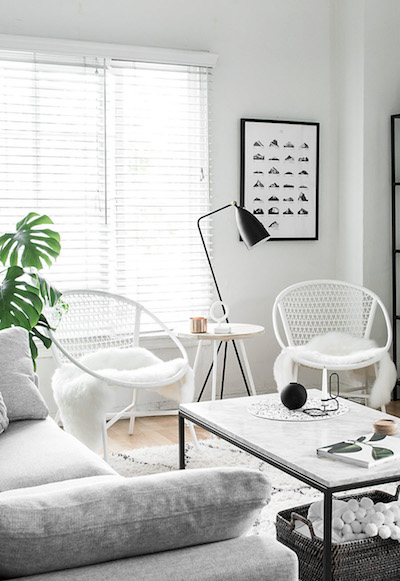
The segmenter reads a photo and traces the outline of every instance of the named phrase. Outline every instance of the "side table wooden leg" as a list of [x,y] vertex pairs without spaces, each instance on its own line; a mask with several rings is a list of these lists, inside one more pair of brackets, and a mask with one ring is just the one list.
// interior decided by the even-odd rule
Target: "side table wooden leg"
[[193,367],[193,372],[196,379],[196,375],[198,364],[199,364],[200,354],[202,346],[203,341],[202,340],[198,340],[198,344],[197,348],[194,362]]
[[211,401],[215,401],[216,397],[217,377],[217,370],[218,350],[217,341],[213,340],[213,359],[212,380],[212,384]]
[[244,363],[245,368],[249,382],[250,386],[250,389],[253,396],[257,395],[254,382],[249,363],[247,355],[245,348],[243,339],[239,339],[238,342],[241,352]]

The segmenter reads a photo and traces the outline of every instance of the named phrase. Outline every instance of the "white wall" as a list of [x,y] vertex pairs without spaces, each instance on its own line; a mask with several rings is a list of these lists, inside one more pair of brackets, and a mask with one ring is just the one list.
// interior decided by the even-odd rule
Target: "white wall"
[[364,203],[364,18],[364,0],[338,0],[334,4],[334,34],[332,52],[333,91],[336,101],[336,109],[335,113],[337,128],[338,213],[336,266],[337,278],[357,284],[363,285]]
[[376,292],[391,312],[391,194],[390,161],[390,115],[400,112],[400,71],[398,63],[400,52],[400,8],[397,0],[335,0],[335,15],[336,49],[333,54],[337,92],[338,144],[338,232],[339,246],[337,270],[338,277],[361,284]]
[[399,2],[395,0],[386,0],[382,3],[371,0],[366,0],[365,5],[365,107],[364,116],[365,138],[364,211],[364,284],[374,290],[383,300],[391,311],[391,181],[390,158],[390,115],[400,113],[400,68],[399,64],[400,48],[400,9]]
[[[287,284],[307,279],[336,277],[337,212],[336,163],[336,125],[332,113],[334,109],[331,82],[331,36],[332,16],[330,0],[169,0],[37,0],[0,0],[0,33],[122,43],[159,47],[208,50],[219,54],[211,96],[212,123],[211,138],[214,206],[219,207],[239,197],[239,120],[243,117],[321,122],[320,163],[320,239],[316,241],[272,242],[248,252],[238,240],[232,213],[218,214],[215,219],[215,267],[224,299],[231,306],[231,320],[262,324],[267,328],[265,337],[248,341],[248,352],[258,388],[262,391],[273,389],[272,366],[278,350],[271,326],[271,310],[274,298]],[[244,393],[235,367],[230,366],[228,377],[230,393]]]

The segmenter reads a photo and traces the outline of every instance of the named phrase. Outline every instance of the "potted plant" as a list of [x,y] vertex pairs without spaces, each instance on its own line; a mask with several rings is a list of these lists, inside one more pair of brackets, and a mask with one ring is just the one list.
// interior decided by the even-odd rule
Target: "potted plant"
[[0,262],[5,268],[0,271],[0,329],[16,326],[21,326],[29,331],[30,341],[30,347],[34,364],[38,353],[34,338],[39,339],[48,349],[51,345],[51,340],[43,332],[46,328],[50,328],[49,323],[43,313],[44,305],[54,306],[62,294],[38,273],[45,265],[50,266],[60,253],[60,237],[58,233],[42,226],[54,223],[48,216],[30,212],[27,216],[17,223],[15,232],[3,234],[0,238]]

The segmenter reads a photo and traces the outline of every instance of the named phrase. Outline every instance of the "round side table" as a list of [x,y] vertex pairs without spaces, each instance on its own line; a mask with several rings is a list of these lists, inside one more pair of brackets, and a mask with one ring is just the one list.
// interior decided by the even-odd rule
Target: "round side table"
[[[208,329],[206,333],[191,333],[189,329],[189,324],[182,325],[175,330],[176,335],[180,338],[194,338],[198,340],[198,344],[193,369],[195,377],[203,344],[206,341],[212,341],[213,347],[213,361],[198,399],[200,400],[212,368],[212,380],[211,401],[216,399],[218,361],[218,353],[223,343],[225,343],[225,349],[222,375],[221,398],[222,399],[225,371],[227,346],[230,341],[232,342],[248,394],[250,395],[246,379],[246,374],[250,387],[251,395],[257,395],[253,378],[243,340],[262,335],[266,332],[263,326],[251,324],[235,323],[229,323],[231,333],[221,334],[214,333],[215,324],[208,324]],[[243,359],[244,370],[240,359],[240,355]],[[240,350],[240,354],[236,346],[236,341]]]

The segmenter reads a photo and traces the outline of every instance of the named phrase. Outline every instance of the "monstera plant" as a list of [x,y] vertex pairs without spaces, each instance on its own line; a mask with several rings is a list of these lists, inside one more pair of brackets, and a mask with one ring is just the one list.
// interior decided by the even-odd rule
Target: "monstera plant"
[[34,364],[38,353],[34,338],[39,339],[48,349],[52,341],[43,333],[44,329],[49,328],[49,324],[43,313],[44,305],[54,306],[62,294],[48,282],[39,273],[45,265],[50,266],[60,253],[60,237],[58,233],[42,226],[54,223],[48,216],[31,212],[16,225],[16,232],[6,233],[0,236],[0,262],[5,268],[0,271],[0,329],[16,326],[20,326],[28,330],[30,337],[30,346]]

